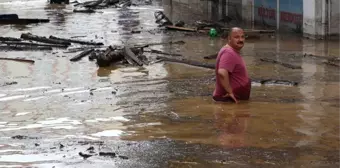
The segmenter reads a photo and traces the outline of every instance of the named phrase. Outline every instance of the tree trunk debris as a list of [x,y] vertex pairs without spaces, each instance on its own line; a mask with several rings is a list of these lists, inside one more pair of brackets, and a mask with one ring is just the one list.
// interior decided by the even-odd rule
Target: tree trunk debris
[[22,39],[30,40],[44,43],[55,44],[66,45],[68,46],[72,44],[70,42],[60,41],[62,40],[49,39],[45,37],[33,35],[30,33],[23,33],[21,36]]
[[286,63],[285,63],[271,59],[265,58],[261,58],[260,60],[264,62],[267,62],[281,65],[288,68],[295,69],[302,69],[302,67],[300,66],[293,65]]
[[77,40],[62,38],[57,37],[53,36],[48,37],[51,39],[58,40],[71,43],[75,43],[87,45],[103,45],[103,43],[99,42],[92,42]]
[[6,58],[0,57],[0,60],[17,61],[20,62],[33,63],[36,61],[32,60],[31,60],[19,58]]
[[155,58],[165,61],[179,63],[190,65],[200,67],[211,69],[215,69],[215,65],[214,64],[204,63],[197,61],[189,60],[181,58],[175,58],[162,56],[158,56]]
[[1,46],[0,44],[0,51],[23,51],[27,50],[32,51],[39,51],[48,50],[52,50],[52,47],[44,46],[16,46],[18,45],[14,46]]
[[85,51],[84,51],[70,59],[70,61],[74,62],[77,61],[78,61],[84,57],[90,54],[95,50],[93,49],[89,49]]
[[14,46],[12,45],[17,46],[41,46],[52,47],[61,48],[65,48],[69,47],[67,45],[53,44],[47,44],[35,43],[25,42],[9,41],[0,41],[0,44],[4,44]]

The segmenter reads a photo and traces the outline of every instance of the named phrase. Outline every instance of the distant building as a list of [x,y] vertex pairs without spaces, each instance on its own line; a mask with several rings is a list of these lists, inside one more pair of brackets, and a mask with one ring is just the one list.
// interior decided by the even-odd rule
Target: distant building
[[339,0],[163,0],[163,4],[168,7],[177,6],[170,11],[168,10],[172,8],[166,8],[166,13],[171,15],[175,18],[187,19],[188,22],[198,19],[202,19],[218,21],[223,21],[228,25],[236,25],[251,28],[275,29],[284,32],[291,32],[303,34],[305,36],[315,38],[325,38],[326,35],[338,37],[340,32],[339,23],[340,16],[339,9]]

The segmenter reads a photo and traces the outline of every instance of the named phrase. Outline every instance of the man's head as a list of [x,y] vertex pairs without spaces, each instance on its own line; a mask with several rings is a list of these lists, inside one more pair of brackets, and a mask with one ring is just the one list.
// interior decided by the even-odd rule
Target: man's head
[[228,45],[230,46],[236,50],[238,50],[238,51],[242,49],[243,48],[245,39],[245,35],[243,29],[236,27],[232,28],[231,28],[228,34]]

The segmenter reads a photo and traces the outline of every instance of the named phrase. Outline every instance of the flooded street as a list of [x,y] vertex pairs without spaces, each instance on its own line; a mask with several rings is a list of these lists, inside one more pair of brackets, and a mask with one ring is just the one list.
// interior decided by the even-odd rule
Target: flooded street
[[[76,53],[65,53],[66,49],[54,49],[50,51],[0,51],[0,57],[15,58],[24,58],[34,60],[35,64],[11,61],[0,60],[0,167],[177,167],[339,167],[339,105],[340,97],[339,68],[323,63],[326,59],[340,56],[339,41],[317,41],[284,34],[273,37],[265,35],[259,40],[249,39],[242,52],[251,78],[255,80],[265,79],[286,80],[298,82],[298,86],[284,85],[262,85],[253,81],[250,101],[244,101],[239,104],[225,103],[216,103],[210,98],[214,88],[214,70],[180,64],[159,62],[140,67],[124,66],[116,66],[100,68],[86,57],[77,62],[69,61]],[[73,13],[73,5],[51,5],[45,0],[0,0],[0,13],[15,13],[24,18],[50,18],[50,23],[23,25],[0,25],[0,36],[19,38],[22,33],[30,33],[42,36],[55,36],[103,42],[105,47],[110,45],[143,44],[183,40],[186,44],[174,44],[156,45],[149,48],[171,53],[182,54],[184,58],[213,64],[216,60],[206,60],[202,57],[216,53],[225,43],[222,39],[201,35],[159,31],[154,18],[154,12],[160,10],[170,13],[170,8],[161,1],[154,0],[151,5],[142,4],[123,9],[111,8],[98,10],[93,14]],[[260,58],[269,58],[299,66],[302,69],[292,69],[279,65],[260,61]],[[93,151],[94,156],[84,159],[79,152]],[[103,152],[114,152],[115,156],[106,156]],[[135,29],[141,30],[140,34],[130,33]],[[10,85],[2,86],[7,82],[17,82]],[[149,58],[158,55],[147,53]],[[170,16],[174,23],[177,18]],[[81,46],[74,45],[70,48],[76,48]]]

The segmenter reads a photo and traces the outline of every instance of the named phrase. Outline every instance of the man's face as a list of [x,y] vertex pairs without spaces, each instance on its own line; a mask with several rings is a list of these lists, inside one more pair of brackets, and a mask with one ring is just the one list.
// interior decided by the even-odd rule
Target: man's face
[[245,37],[243,30],[239,30],[241,29],[232,31],[231,35],[229,37],[229,41],[228,41],[230,46],[238,50],[241,50],[242,49],[244,45]]

